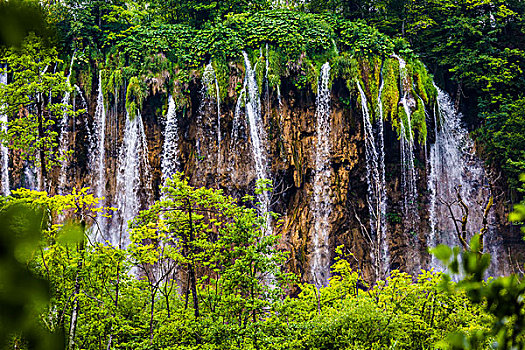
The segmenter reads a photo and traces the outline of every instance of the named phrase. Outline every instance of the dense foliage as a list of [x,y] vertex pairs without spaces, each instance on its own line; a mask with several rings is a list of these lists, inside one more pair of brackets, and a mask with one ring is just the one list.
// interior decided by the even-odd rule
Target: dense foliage
[[346,19],[354,20],[362,19],[384,33],[406,39],[432,72],[438,77],[441,84],[451,86],[450,90],[456,90],[456,103],[466,102],[464,111],[471,119],[471,123],[476,129],[476,136],[486,155],[494,164],[502,168],[509,182],[511,191],[519,189],[517,178],[525,169],[525,155],[521,136],[525,131],[522,120],[525,59],[525,22],[523,16],[525,12],[525,4],[518,0],[505,1],[501,0],[431,0],[419,1],[373,0],[344,1],[340,0],[320,1],[309,1],[308,9],[313,12],[336,12]]
[[[312,285],[301,283],[297,297],[285,296],[294,276],[283,274],[279,267],[285,254],[274,249],[274,236],[261,237],[265,219],[217,190],[190,187],[180,175],[175,175],[163,189],[164,197],[135,219],[131,233],[132,244],[125,250],[90,241],[82,221],[96,214],[98,201],[84,190],[67,196],[48,196],[42,192],[16,190],[3,206],[2,213],[23,204],[40,211],[36,227],[43,229],[38,245],[25,245],[26,264],[34,274],[50,282],[52,291],[50,305],[42,311],[41,327],[52,333],[64,332],[70,348],[97,349],[104,348],[129,349],[257,349],[380,349],[388,348],[413,349],[429,348],[446,337],[452,331],[467,335],[487,333],[492,316],[480,306],[471,303],[463,290],[452,290],[454,283],[448,283],[450,293],[443,293],[439,274],[424,272],[414,277],[395,271],[384,281],[368,286],[359,273],[350,267],[353,256],[340,247],[329,286],[318,289]],[[65,211],[82,222],[76,225],[56,225]],[[10,341],[20,343],[25,333],[12,333]],[[8,224],[19,228],[25,221],[15,219]]]

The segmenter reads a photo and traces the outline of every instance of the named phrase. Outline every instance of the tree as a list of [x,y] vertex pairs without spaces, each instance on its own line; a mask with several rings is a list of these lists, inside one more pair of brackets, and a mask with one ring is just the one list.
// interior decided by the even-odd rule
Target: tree
[[[234,198],[223,195],[221,190],[191,187],[179,172],[166,182],[166,186],[162,188],[162,199],[156,202],[150,209],[141,212],[132,225],[131,237],[132,241],[131,251],[133,256],[142,268],[150,286],[152,295],[151,308],[153,313],[154,294],[159,289],[162,279],[166,283],[176,278],[175,271],[182,282],[187,308],[190,294],[192,298],[194,318],[198,319],[202,314],[202,309],[214,319],[235,324],[242,328],[247,327],[248,321],[256,322],[262,315],[265,308],[280,296],[281,290],[276,286],[287,281],[290,276],[281,272],[279,267],[284,258],[284,254],[275,250],[276,236],[263,236],[265,217],[257,215],[256,210],[240,206]],[[154,269],[160,269],[161,265],[174,267],[170,270],[165,269],[154,278]],[[176,265],[165,265],[170,261]]]
[[64,114],[74,115],[70,106],[55,102],[70,87],[66,84],[66,79],[60,69],[61,60],[57,56],[57,48],[49,48],[45,46],[42,39],[31,33],[24,41],[19,49],[14,47],[7,50],[2,63],[7,65],[7,72],[10,79],[8,84],[0,85],[0,114],[8,114],[8,132],[2,134],[2,142],[12,150],[21,151],[22,159],[31,161],[40,167],[41,174],[40,181],[40,188],[44,189],[48,171],[54,166],[59,164],[66,155],[60,156],[56,155],[57,133],[53,129],[56,120]]

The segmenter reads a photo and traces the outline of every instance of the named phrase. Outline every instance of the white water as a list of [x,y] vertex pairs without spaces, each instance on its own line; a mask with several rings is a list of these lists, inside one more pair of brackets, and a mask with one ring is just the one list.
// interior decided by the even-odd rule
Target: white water
[[24,169],[24,177],[22,183],[23,187],[33,190],[37,190],[39,191],[43,189],[39,186],[42,182],[42,176],[40,164],[40,154],[38,151],[34,161],[25,160]]
[[[379,127],[379,146],[375,139],[370,114],[368,109],[366,96],[358,80],[357,85],[360,95],[364,129],[365,149],[368,191],[367,192],[367,201],[370,218],[370,235],[371,239],[375,239],[376,250],[372,249],[370,253],[376,269],[376,275],[382,274],[381,278],[388,273],[389,267],[389,252],[385,229],[386,189],[384,170],[384,155],[382,135],[383,130]],[[379,114],[378,119],[382,119],[382,107],[379,103]],[[380,103],[380,96],[383,84],[381,84],[378,101]],[[377,122],[382,127],[382,120]]]
[[[212,85],[215,90],[215,95],[217,111],[217,126],[216,130],[217,138],[217,151],[218,149],[217,158],[217,172],[219,173],[220,166],[221,160],[221,140],[222,138],[221,133],[221,129],[220,94],[219,86],[215,70],[210,62],[205,68],[203,75],[203,84],[206,89],[206,95],[210,95]],[[203,98],[204,101],[204,95]]]
[[[428,187],[431,192],[430,215],[431,231],[428,244],[431,248],[439,244],[446,244],[452,246],[460,245],[447,203],[452,205],[452,209],[456,219],[461,219],[462,213],[459,205],[453,204],[457,198],[456,188],[469,209],[467,231],[470,235],[478,233],[482,227],[483,210],[490,195],[487,176],[483,167],[483,163],[474,153],[474,145],[468,134],[467,130],[461,124],[462,115],[456,112],[453,104],[448,95],[436,87],[438,91],[438,109],[435,114],[435,131],[436,139],[430,150],[430,173],[428,177]],[[485,236],[485,251],[489,251],[493,257],[490,273],[498,271],[497,261],[498,251],[500,244],[496,239],[492,225],[494,218],[489,216],[489,229]],[[442,270],[441,264],[433,257],[430,266],[438,270]]]
[[317,122],[316,129],[317,140],[315,162],[314,192],[313,215],[314,228],[313,229],[312,241],[313,245],[311,263],[311,273],[313,281],[318,288],[327,285],[330,274],[330,260],[329,241],[330,225],[329,220],[331,212],[330,185],[331,170],[330,157],[330,133],[331,129],[330,120],[330,92],[329,88],[330,66],[328,62],[322,66],[318,83],[318,94],[316,100],[316,118]]
[[[266,152],[266,134],[261,115],[261,105],[259,93],[255,75],[255,71],[252,67],[247,54],[243,52],[245,63],[245,113],[248,119],[250,138],[255,166],[256,176],[257,180],[261,180],[268,179],[268,164]],[[270,205],[270,197],[268,192],[266,190],[258,196],[260,203],[259,207],[261,214],[267,216],[267,230],[266,234],[269,234],[271,225],[269,216],[267,215]]]
[[[99,78],[97,96],[97,103],[93,120],[93,126],[90,139],[91,140],[89,150],[89,166],[90,166],[93,190],[95,197],[100,198],[105,197],[106,193],[106,165],[105,158],[106,154],[105,149],[106,123],[106,113],[103,94],[102,83],[102,75],[99,71]],[[101,229],[104,227],[105,222],[105,218],[98,214],[96,220]],[[104,206],[105,200],[101,200],[98,205],[99,208]]]
[[36,171],[34,166],[28,162],[24,165],[24,179],[22,182],[22,186],[31,190],[37,190],[37,183],[39,183],[37,179],[36,180],[36,175],[35,173]]
[[409,98],[410,86],[408,79],[406,68],[406,64],[404,60],[397,56],[393,56],[399,61],[400,79],[400,90],[402,95],[400,103],[402,104],[407,120],[406,127],[400,117],[400,144],[402,172],[402,189],[404,196],[403,217],[403,221],[405,229],[412,233],[416,233],[419,222],[419,215],[417,205],[418,196],[417,187],[417,176],[414,164],[414,140],[411,122],[411,107],[414,107],[415,101]]
[[[69,165],[69,161],[66,155],[68,150],[69,140],[69,114],[65,111],[64,112],[60,124],[59,152],[59,157],[66,159],[60,160],[62,164],[58,181],[58,194],[63,194],[67,180],[67,170]],[[68,75],[66,80],[67,90],[66,90],[61,103],[65,105],[69,104],[70,100],[70,92],[71,88],[70,79],[73,65],[75,57],[74,53],[71,58]]]
[[381,252],[385,267],[384,272],[390,271],[390,255],[388,246],[387,231],[387,220],[386,216],[387,210],[387,195],[385,171],[385,161],[384,128],[382,97],[382,93],[384,85],[382,70],[380,74],[381,81],[378,93],[377,104],[377,120],[378,138],[376,146],[379,151],[380,181],[380,209],[381,213],[379,216],[381,223],[376,226],[380,229],[380,233],[382,245]]
[[161,161],[162,183],[163,185],[165,183],[166,179],[172,176],[178,171],[180,166],[179,159],[179,131],[177,122],[176,105],[172,96],[170,94],[168,102],[168,110],[166,116],[166,126]]
[[148,154],[147,143],[142,118],[139,112],[136,117],[131,120],[129,114],[126,115],[125,127],[123,138],[123,142],[120,149],[118,163],[118,169],[116,181],[116,190],[115,205],[118,210],[114,215],[112,226],[109,239],[114,246],[125,247],[129,244],[128,221],[134,218],[139,212],[139,211],[149,204],[150,198],[150,168],[148,158]]
[[[6,196],[10,195],[9,174],[9,152],[7,147],[3,143],[0,147],[1,165],[1,180],[2,193]],[[0,114],[0,126],[2,133],[7,134],[8,128],[7,124],[8,120],[7,114]],[[0,75],[0,84],[7,84],[7,67],[1,67],[5,69]]]
[[75,84],[74,87],[76,91],[76,93],[80,96],[82,104],[82,107],[87,108],[87,102],[79,86]]
[[239,94],[239,97],[236,104],[232,126],[232,132],[231,143],[230,147],[232,148],[236,145],[234,144],[239,140],[242,123],[241,125],[241,112],[243,103],[246,98],[246,89],[247,83],[246,78],[243,83],[243,87]]
[[105,146],[106,124],[106,113],[103,94],[102,83],[102,75],[99,71],[99,80],[97,98],[97,104],[94,117],[94,122],[92,135],[91,154],[91,160],[90,158],[91,168],[94,172],[95,188],[94,194],[98,197],[103,197],[105,194],[106,180],[105,175],[106,171],[105,156]]

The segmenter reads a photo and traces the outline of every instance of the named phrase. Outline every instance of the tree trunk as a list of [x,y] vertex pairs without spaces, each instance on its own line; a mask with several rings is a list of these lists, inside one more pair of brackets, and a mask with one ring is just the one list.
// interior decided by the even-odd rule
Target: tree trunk
[[[78,300],[77,298],[80,291],[80,278],[79,276],[83,266],[84,240],[79,244],[79,252],[81,253],[81,257],[77,264],[77,271],[75,281],[75,296],[73,302],[73,309],[71,319],[70,329],[69,334],[68,349],[70,350],[74,348],[77,322],[79,310]],[[82,232],[84,235],[85,224],[84,220],[81,223]]]
[[[120,260],[117,265],[117,279],[116,283],[115,300],[115,311],[113,314],[113,318],[115,317],[118,307],[119,294],[120,276]],[[111,350],[113,331],[113,323],[111,326],[109,338],[107,346],[107,350]]]
[[[193,257],[190,258],[191,262],[189,268],[189,273],[191,289],[193,297],[194,310],[194,314],[197,319],[199,316],[199,309],[197,292],[196,287],[196,283],[195,268],[194,264]],[[191,204],[189,200],[187,200],[188,208],[189,225],[190,227],[189,238],[190,242],[194,242],[195,238],[194,235],[194,231],[192,217],[192,211]]]
[[[47,171],[45,153],[45,145],[41,143],[39,150],[41,170],[41,176],[39,186],[41,190],[46,190],[45,185],[45,181],[47,178]],[[44,136],[43,119],[43,109],[42,105],[43,103],[40,96],[37,105],[38,130],[38,135],[39,141],[43,139],[45,135]]]
[[154,313],[155,297],[156,291],[153,287],[152,289],[151,294],[151,300],[150,319],[150,343],[152,346],[153,342],[153,329]]

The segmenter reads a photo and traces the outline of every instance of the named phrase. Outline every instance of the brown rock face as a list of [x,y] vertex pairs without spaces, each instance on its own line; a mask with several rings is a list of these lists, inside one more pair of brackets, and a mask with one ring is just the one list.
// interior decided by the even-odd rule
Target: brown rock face
[[[267,140],[263,146],[269,165],[268,169],[274,188],[271,197],[271,210],[281,215],[279,222],[274,224],[274,230],[280,237],[280,247],[290,252],[288,268],[302,277],[303,281],[311,281],[314,227],[315,219],[312,210],[317,143],[315,95],[310,90],[299,90],[286,79],[281,86],[282,96],[278,97],[276,91],[263,89],[261,96],[261,109]],[[257,178],[248,121],[242,112],[236,138],[232,137],[238,94],[235,87],[243,82],[241,69],[237,67],[238,74],[230,77],[227,96],[220,106],[220,130],[218,130],[217,106],[214,97],[203,97],[200,79],[195,78],[184,88],[190,91],[189,96],[178,108],[179,143],[178,148],[181,168],[194,185],[221,188],[227,193],[239,197],[254,193]],[[361,110],[356,95],[351,94],[343,81],[334,80],[331,89],[330,142],[329,164],[330,172],[327,201],[331,208],[328,221],[329,231],[329,247],[323,261],[328,265],[334,262],[335,248],[343,244],[345,253],[353,253],[355,258],[352,262],[369,281],[380,276],[371,255],[374,248],[370,231],[370,216],[367,204],[367,173]],[[419,223],[417,232],[407,232],[402,225],[403,199],[398,137],[389,123],[385,123],[385,165],[387,196],[387,238],[391,269],[399,269],[413,273],[428,266],[430,259],[426,250],[429,227],[426,155],[424,147],[416,146]],[[148,158],[151,169],[151,189],[154,198],[159,198],[159,187],[161,183],[161,156],[163,147],[167,93],[161,89],[155,89],[146,100],[142,111],[148,147]],[[92,186],[94,179],[87,168],[88,134],[96,104],[96,93],[91,92],[87,113],[75,124],[79,127],[72,132],[71,145],[75,152],[69,170],[68,188]],[[122,142],[125,117],[124,103],[107,107],[106,126],[106,203],[114,203],[119,146]],[[505,215],[501,204],[498,209],[499,230],[509,232],[508,227],[503,222]],[[17,167],[16,178],[20,178],[20,163]],[[508,233],[509,241],[517,234]],[[57,171],[51,182],[56,183]],[[218,131],[221,141],[218,145]]]

